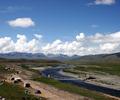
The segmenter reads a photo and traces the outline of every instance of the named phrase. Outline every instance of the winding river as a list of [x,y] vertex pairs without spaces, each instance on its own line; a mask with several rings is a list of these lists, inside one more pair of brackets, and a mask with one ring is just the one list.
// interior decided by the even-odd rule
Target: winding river
[[120,90],[118,90],[106,87],[100,86],[94,84],[88,83],[84,81],[74,78],[70,76],[63,75],[60,73],[58,72],[64,69],[62,68],[64,67],[58,67],[54,68],[50,68],[46,69],[43,71],[42,72],[42,76],[46,77],[50,77],[57,80],[62,82],[67,83],[73,84],[78,86],[81,87],[91,90],[98,91],[96,92],[101,92],[107,94],[118,97],[120,97]]

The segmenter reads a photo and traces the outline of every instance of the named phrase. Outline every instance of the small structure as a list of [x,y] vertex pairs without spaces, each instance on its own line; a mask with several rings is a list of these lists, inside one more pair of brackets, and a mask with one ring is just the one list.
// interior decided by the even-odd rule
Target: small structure
[[15,76],[11,78],[11,81],[15,81],[13,82],[16,83],[22,82],[21,78],[16,76]]
[[35,93],[36,94],[41,94],[41,91],[40,90],[36,90]]
[[11,70],[10,67],[5,67],[5,70]]
[[20,72],[21,71],[16,71],[16,74],[19,74]]
[[31,87],[30,83],[26,83],[25,82],[24,87],[29,88]]
[[14,80],[14,83],[19,83],[23,81],[20,80]]
[[0,95],[0,100],[7,100],[1,96]]
[[51,78],[51,75],[49,73],[47,77],[50,78]]
[[[4,83],[4,81],[0,81],[0,85],[3,85]],[[1,100],[1,99],[0,98],[0,100]]]
[[14,79],[14,77],[12,77],[11,80],[12,82]]
[[95,77],[91,76],[90,76],[85,79],[84,80],[84,81],[88,80],[92,80],[97,79]]
[[93,79],[97,79],[95,77],[91,76],[90,76],[86,79],[90,80]]

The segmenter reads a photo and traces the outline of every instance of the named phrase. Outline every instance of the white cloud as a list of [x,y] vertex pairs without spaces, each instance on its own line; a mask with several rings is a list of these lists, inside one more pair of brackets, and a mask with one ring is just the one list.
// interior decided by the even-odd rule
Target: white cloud
[[112,5],[116,3],[116,0],[94,0],[94,2],[90,2],[86,5],[88,6],[95,5]]
[[115,0],[95,0],[94,4],[95,3],[97,5],[102,5],[100,4],[105,5],[111,5],[115,3]]
[[115,49],[120,45],[119,43],[104,43],[106,44],[101,44],[100,47],[100,49],[106,52],[110,52]]
[[43,36],[40,34],[34,34],[35,37],[39,39],[41,39]]
[[98,28],[99,26],[95,24],[92,24],[91,27],[94,28]]
[[41,51],[40,48],[40,44],[38,39],[33,38],[32,40],[28,41],[26,36],[24,35],[18,34],[17,37],[18,38],[16,42],[14,43],[15,47],[15,51],[20,52],[40,52]]
[[28,39],[25,35],[21,34],[18,34],[17,36],[17,40],[15,41],[12,40],[11,37],[1,37],[0,40],[0,52],[15,52],[13,51],[22,52],[30,52],[35,53],[39,52],[47,54],[49,53],[56,54],[60,54],[75,55],[73,54],[82,55],[94,54],[107,53],[111,53],[120,51],[120,32],[114,32],[116,33],[111,33],[107,34],[97,33],[93,35],[86,35],[83,33],[79,33],[75,38],[73,41],[63,41],[59,39],[56,40],[50,43],[44,43],[43,39],[41,42],[42,36],[43,35],[38,34],[33,37],[33,39],[29,40]]
[[17,27],[26,28],[31,26],[35,26],[35,22],[30,18],[16,18],[18,19],[8,21],[8,24],[13,27]]
[[78,33],[80,34],[76,36],[76,39],[79,41],[83,40],[85,37],[84,33]]
[[21,52],[25,52],[27,48],[27,39],[25,35],[22,35],[18,34],[17,37],[18,38],[16,43],[15,44],[15,50]]
[[41,52],[41,46],[40,48],[41,44],[39,40],[34,38],[28,41],[27,37],[25,35],[21,34],[17,34],[17,41],[13,41],[10,37],[1,37],[0,40],[0,51],[1,53],[10,52],[16,52],[14,51],[21,52],[30,52],[34,53],[37,52]]
[[0,52],[10,52],[14,51],[14,44],[13,40],[9,37],[1,37],[0,40]]
[[45,53],[51,53],[58,54],[60,53],[70,55],[78,54],[79,55],[95,54],[106,53],[110,53],[120,51],[120,32],[114,32],[116,33],[106,34],[106,35],[99,33],[94,34],[96,35],[85,36],[85,34],[84,33],[80,33],[80,34],[76,36],[76,39],[70,42],[67,41],[65,42],[60,41],[60,39],[56,44],[56,41],[52,42],[53,43],[48,43],[46,46],[42,47],[42,51]]

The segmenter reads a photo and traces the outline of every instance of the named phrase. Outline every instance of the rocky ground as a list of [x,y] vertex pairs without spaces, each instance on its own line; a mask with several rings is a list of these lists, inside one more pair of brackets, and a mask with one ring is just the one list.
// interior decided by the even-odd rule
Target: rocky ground
[[[16,71],[20,71],[19,72],[18,74],[13,74],[13,73],[5,75],[4,73],[4,76],[5,80],[10,83],[14,84],[12,80],[11,82],[11,78],[14,76],[21,78],[22,81],[23,82],[18,85],[22,85],[20,86],[24,87],[24,83],[30,83],[31,87],[31,88],[28,89],[33,95],[40,96],[47,98],[49,100],[92,100],[92,99],[85,97],[75,94],[71,93],[61,90],[55,88],[49,85],[39,82],[37,82],[30,79],[35,75],[37,75],[34,72],[27,70],[24,69],[17,65],[20,65],[18,64],[8,64],[6,65],[10,65],[6,67],[8,67],[15,68]],[[112,75],[109,77],[101,74],[97,75],[94,72],[94,76],[97,78],[94,80],[86,80],[86,82],[89,82],[95,84],[102,85],[103,85],[103,83],[101,84],[101,82],[98,82],[98,78],[99,80],[99,81],[103,79],[106,80],[115,80],[113,81],[117,83],[118,82],[118,88],[119,86],[120,85],[118,80],[119,80],[119,77],[115,76],[112,76]],[[69,73],[61,72],[59,72],[63,74],[72,75],[74,77],[82,79],[86,78],[84,77],[80,77],[76,75]],[[40,90],[41,92],[41,94],[36,94],[35,92],[36,90]],[[42,70],[45,69],[41,67],[39,68],[39,67],[35,69],[37,70]],[[115,100],[119,100],[119,98],[115,98]],[[106,86],[106,84],[104,83],[105,85],[103,86]],[[117,80],[114,79],[118,78]],[[110,84],[108,85],[109,87],[110,85]],[[115,87],[116,89],[117,87],[117,86]],[[113,87],[113,84],[111,84],[112,85]],[[91,73],[90,75],[92,75]]]
[[[11,66],[14,68],[16,68],[16,70],[19,70],[19,74],[12,74],[14,73],[6,75],[5,75],[7,83],[8,82],[14,84],[12,80],[11,82],[11,78],[14,77],[19,77],[22,81],[22,82],[18,84],[21,85],[23,87],[24,87],[24,83],[30,83],[31,87],[31,88],[28,89],[33,95],[40,96],[47,98],[49,100],[91,100],[91,99],[78,95],[66,92],[55,88],[51,86],[47,85],[43,83],[37,82],[31,80],[32,75],[34,75],[34,72],[33,72],[26,70],[23,69],[16,65],[12,64]],[[40,90],[42,94],[36,94],[35,92],[36,90]]]
[[[61,71],[60,73],[64,74],[65,75],[71,76],[79,79],[84,80],[87,82],[90,83],[103,86],[111,88],[120,90],[120,77],[115,75],[111,75],[106,73],[95,72],[97,73],[91,72],[86,72],[82,71],[78,74],[68,73],[70,72],[65,72]],[[89,77],[92,77],[96,79],[90,79],[86,80],[85,79]],[[84,74],[86,75],[83,75]]]

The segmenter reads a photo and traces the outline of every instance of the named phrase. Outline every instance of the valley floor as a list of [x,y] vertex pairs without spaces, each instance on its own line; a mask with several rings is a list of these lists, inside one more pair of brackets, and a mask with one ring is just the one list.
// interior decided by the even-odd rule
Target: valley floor
[[[14,71],[18,71],[20,72],[16,74],[16,72],[10,71],[10,72],[6,74],[1,72],[2,74],[0,75],[4,75],[5,79],[5,81],[6,81],[14,85],[14,82],[10,79],[13,77],[17,77],[21,78],[22,82],[17,84],[23,87],[24,87],[24,83],[30,83],[31,87],[26,90],[30,91],[31,94],[39,97],[43,97],[47,99],[48,100],[94,100],[92,97],[92,99],[85,96],[77,95],[79,94],[70,93],[66,91],[59,89],[47,84],[41,82],[33,81],[32,79],[33,77],[37,77],[40,75],[37,72],[37,71],[31,69],[27,69],[27,67],[23,68],[19,65],[21,65],[20,63],[14,64],[16,63],[11,63],[7,64],[4,64],[4,67],[5,65],[8,69],[10,67],[11,70],[13,67]],[[41,94],[36,94],[35,92],[36,90],[40,90],[41,92]],[[112,100],[119,100],[118,98],[110,97],[114,99],[109,99]],[[39,67],[38,70],[40,70]],[[5,70],[3,69],[2,69],[3,71]],[[107,100],[106,98],[105,100]]]
[[[23,87],[24,87],[24,83],[30,83],[31,86],[32,87],[27,89],[31,94],[39,97],[43,97],[47,99],[48,100],[85,100],[86,97],[81,96],[76,94],[74,94],[64,91],[57,89],[49,85],[39,82],[38,82],[31,80],[32,75],[34,75],[34,73],[32,72],[21,68],[15,64],[10,65],[13,66],[18,69],[20,73],[18,74],[11,73],[3,76],[6,77],[5,81],[14,85],[13,81],[11,81],[12,76],[13,77],[17,77],[21,78],[22,82],[23,83],[19,83],[17,84]],[[41,92],[41,94],[36,94],[35,92],[36,90],[40,90]],[[90,99],[86,98],[88,99],[86,100],[92,100]]]

